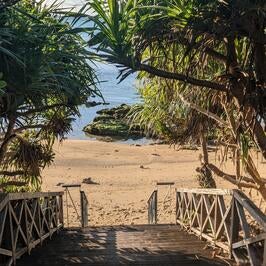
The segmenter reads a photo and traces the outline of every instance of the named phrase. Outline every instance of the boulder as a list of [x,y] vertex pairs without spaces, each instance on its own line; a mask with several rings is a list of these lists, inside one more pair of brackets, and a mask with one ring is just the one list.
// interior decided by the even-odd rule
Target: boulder
[[138,125],[131,128],[126,118],[127,115],[131,109],[131,106],[124,104],[120,105],[120,106],[108,109],[103,109],[97,112],[97,115],[91,123],[84,127],[83,131],[86,133],[97,136],[105,136],[118,137],[127,138],[129,137],[140,138],[144,136],[143,132]]

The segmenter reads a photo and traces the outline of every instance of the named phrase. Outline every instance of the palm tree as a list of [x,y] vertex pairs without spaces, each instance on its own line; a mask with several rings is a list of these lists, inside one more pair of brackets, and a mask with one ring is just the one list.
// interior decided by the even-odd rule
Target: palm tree
[[14,6],[0,12],[0,20],[1,24],[0,33],[0,58],[1,88],[0,95],[0,133],[1,137],[0,144],[0,159],[1,167],[0,171],[1,179],[0,189],[14,190],[14,186],[21,186],[17,189],[40,189],[41,179],[41,170],[52,162],[54,155],[52,147],[56,139],[63,140],[65,136],[71,129],[71,124],[75,116],[79,115],[78,106],[86,102],[90,96],[101,95],[96,86],[97,78],[92,65],[92,59],[85,42],[79,34],[79,28],[73,28],[78,20],[67,18],[74,15],[71,10],[67,11],[61,8],[56,2],[50,6],[46,6],[43,2],[36,3],[25,1],[21,1]]
[[[136,71],[145,72],[150,78],[158,77],[175,83],[179,100],[188,108],[192,109],[214,121],[221,136],[217,141],[227,150],[232,149],[235,155],[236,166],[235,175],[225,173],[213,164],[206,163],[207,167],[213,172],[240,187],[247,187],[257,189],[266,200],[265,180],[259,174],[252,159],[250,148],[251,141],[261,152],[266,159],[266,136],[264,127],[266,118],[265,59],[265,0],[248,1],[195,1],[187,0],[153,1],[147,0],[125,1],[110,0],[110,1],[95,0],[90,2],[89,7],[94,15],[92,19],[95,23],[91,33],[91,39],[89,43],[95,45],[98,56],[109,62],[117,65],[121,69],[121,79]],[[243,176],[240,172],[241,164],[249,176]]]

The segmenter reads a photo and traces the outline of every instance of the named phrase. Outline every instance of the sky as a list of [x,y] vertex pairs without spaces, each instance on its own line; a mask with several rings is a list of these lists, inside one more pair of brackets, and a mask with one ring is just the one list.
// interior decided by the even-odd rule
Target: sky
[[[59,0],[57,1],[61,3],[62,1],[62,6],[67,7],[76,7],[78,9],[83,5],[84,5],[86,1],[84,0]],[[46,0],[45,2],[48,4],[50,4],[54,2],[56,0]]]

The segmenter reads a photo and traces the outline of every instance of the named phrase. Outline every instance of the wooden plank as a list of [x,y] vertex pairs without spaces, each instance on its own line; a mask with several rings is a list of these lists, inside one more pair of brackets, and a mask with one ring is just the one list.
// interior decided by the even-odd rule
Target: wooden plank
[[242,240],[236,243],[233,243],[233,249],[234,249],[247,245],[258,242],[265,240],[266,240],[266,233],[262,233],[262,234],[252,237],[245,239]]
[[[189,228],[189,230],[190,230],[196,234],[197,235],[204,239],[205,239],[211,243],[215,244],[217,246],[222,248],[225,252],[229,252],[230,250],[229,246],[226,244],[220,241],[214,241],[212,236],[209,235],[205,233],[201,232],[202,231],[196,228]],[[181,222],[179,222],[180,225],[186,228],[187,228],[186,224]]]
[[243,207],[239,202],[236,202],[236,207],[237,211],[240,224],[241,225],[244,237],[245,238],[249,238],[250,236],[250,229],[248,224],[246,218]]
[[31,212],[30,208],[29,208],[27,203],[26,206],[27,216],[28,214],[31,220],[30,227],[30,235],[32,235],[33,225],[39,237],[41,237],[41,233],[40,230],[37,225],[35,219],[38,207],[38,203],[35,199],[34,203],[34,207],[33,214]]
[[1,211],[0,214],[1,214],[0,219],[0,248],[2,243],[4,230],[6,224],[6,220],[8,208],[7,205],[4,210],[5,211],[1,213]]
[[59,223],[64,224],[64,220],[63,209],[63,195],[60,195],[59,198]]
[[214,224],[214,220],[211,216],[211,214],[215,206],[215,202],[214,201],[211,205],[209,198],[208,199],[208,195],[204,194],[203,197],[203,205],[205,206],[206,214],[205,220],[202,226],[202,232],[204,232],[204,230],[208,224],[208,222],[211,228],[212,233],[212,237],[215,237]]
[[2,211],[5,206],[6,206],[9,201],[8,196],[8,194],[0,193],[1,196],[0,201],[0,213]]
[[12,218],[11,207],[12,207],[10,202],[8,203],[9,219],[10,235],[11,241],[12,257],[13,263],[17,262],[16,261],[15,252],[16,254],[14,239],[14,234],[13,223]]
[[[150,226],[144,225],[142,226],[119,226],[91,228],[86,228],[85,232],[79,230],[71,231],[64,231],[52,242],[40,249],[33,251],[31,256],[26,256],[16,263],[19,266],[29,265],[40,266],[46,266],[55,264],[59,266],[66,265],[117,265],[168,265],[166,266],[174,265],[227,265],[223,262],[217,263],[216,259],[212,257],[212,250],[204,250],[205,243],[199,240],[194,235],[190,235],[185,232],[180,231],[180,227],[175,225],[169,226],[152,225]],[[168,236],[166,238],[164,232],[167,232]],[[204,260],[200,259],[204,256]]]
[[266,217],[262,211],[242,192],[238,190],[234,190],[234,197],[249,213],[264,229],[265,231],[266,229]]
[[263,257],[263,265],[261,266],[266,266],[266,240],[264,240],[264,244]]
[[[21,206],[20,214],[19,216],[19,220],[17,217],[11,204],[9,204],[9,208],[11,215],[11,220],[13,216],[13,218],[16,224],[17,228],[14,230],[12,230],[16,232],[15,233],[13,240],[14,242],[14,249],[16,250],[18,235],[20,231],[20,233],[24,241],[24,244],[27,244],[27,239],[24,232],[23,231],[21,227],[21,219],[24,208],[24,207]],[[14,225],[12,222],[12,226],[14,229]]]
[[181,189],[177,188],[177,192],[190,193],[202,194],[211,195],[231,195],[233,194],[233,190],[227,189],[189,189],[183,188]]
[[7,256],[11,256],[10,257],[12,256],[12,251],[6,249],[0,248],[0,254]]
[[18,200],[31,199],[38,198],[42,198],[56,196],[62,195],[65,193],[63,192],[36,192],[32,193],[28,192],[23,192],[19,193],[9,193],[8,192],[7,197],[9,201]]
[[[245,239],[250,237],[250,231],[249,226],[247,222],[246,217],[244,212],[243,207],[240,203],[236,201],[236,205],[239,218],[239,221],[242,228],[244,240]],[[252,266],[259,265],[257,262],[256,252],[255,251],[252,246],[251,246],[248,244],[246,244],[246,248],[248,252],[249,259]]]
[[[192,218],[190,226],[193,227],[199,227],[200,225],[200,217],[199,212],[201,204],[200,199],[199,201],[196,197],[196,194],[192,194],[192,202],[193,206],[194,206],[192,210],[193,210],[194,214],[193,218]],[[195,221],[197,221],[197,226],[195,225]]]
[[17,251],[16,252],[16,259],[19,259],[22,255],[26,253],[28,249],[28,247],[23,247],[25,248],[21,248]]
[[81,225],[83,228],[88,226],[88,201],[86,195],[84,191],[80,191],[80,198],[81,204],[80,202],[81,210]]
[[157,198],[158,190],[154,190],[149,199],[147,205],[148,203],[148,224],[157,224],[158,214],[157,216],[158,200]]
[[234,199],[233,199],[231,203],[231,217],[230,234],[230,245],[232,250],[232,244],[237,241],[238,243],[239,231],[239,219],[236,208],[236,203]]
[[155,184],[159,186],[164,185],[169,185],[167,186],[175,185],[175,182],[158,182]]
[[81,186],[81,184],[64,184],[66,185],[62,185],[62,187],[67,188],[76,188],[76,187],[80,188]]
[[222,229],[223,228],[224,228],[228,243],[230,244],[230,231],[228,224],[226,222],[226,218],[227,220],[230,214],[231,209],[231,205],[226,209],[225,205],[218,199],[218,204],[220,208],[220,210],[222,214],[222,221],[221,219],[220,224],[216,232],[216,239],[219,239],[221,235]]

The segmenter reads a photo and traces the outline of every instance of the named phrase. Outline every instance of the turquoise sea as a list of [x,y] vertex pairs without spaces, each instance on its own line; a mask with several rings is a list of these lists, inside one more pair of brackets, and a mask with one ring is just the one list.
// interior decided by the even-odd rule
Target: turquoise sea
[[[100,63],[97,67],[97,72],[99,80],[102,81],[99,87],[100,90],[103,95],[105,100],[110,105],[100,105],[93,107],[80,106],[81,117],[76,119],[76,120],[73,124],[73,129],[72,133],[68,135],[68,138],[73,139],[87,139],[91,137],[86,136],[84,132],[82,131],[83,127],[93,120],[96,115],[97,111],[104,108],[110,108],[124,103],[127,104],[133,104],[141,101],[137,91],[135,84],[135,76],[133,75],[130,76],[125,80],[121,83],[117,80],[118,72],[117,68],[114,66]],[[91,98],[91,100],[96,102],[101,101],[101,99]]]
[[[119,74],[118,69],[113,65],[101,63],[97,63],[95,68],[100,83],[98,87],[102,94],[106,103],[109,103],[109,105],[100,105],[93,107],[80,106],[80,112],[81,116],[73,123],[73,129],[72,133],[67,136],[70,139],[88,139],[92,137],[86,136],[82,129],[89,123],[93,120],[96,115],[97,111],[104,108],[111,108],[120,105],[124,103],[130,105],[141,101],[138,93],[136,87],[136,75],[131,75],[122,82],[120,84],[117,78]],[[80,27],[84,27],[93,26],[91,22],[81,19],[76,26]],[[102,101],[100,98],[92,98],[88,100],[97,102]],[[88,36],[84,34],[80,35],[86,40],[88,40]],[[68,4],[72,3],[73,5],[77,2],[69,0]]]

